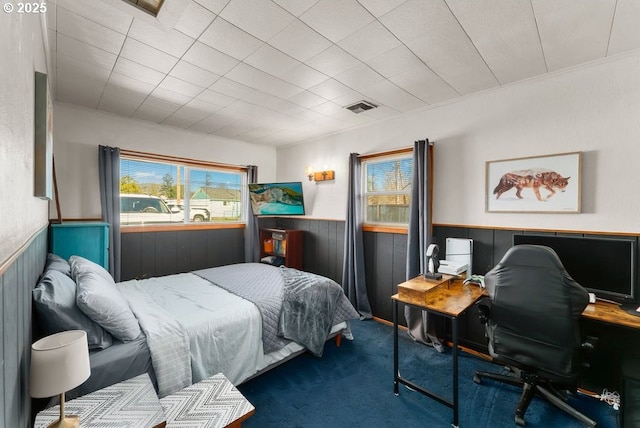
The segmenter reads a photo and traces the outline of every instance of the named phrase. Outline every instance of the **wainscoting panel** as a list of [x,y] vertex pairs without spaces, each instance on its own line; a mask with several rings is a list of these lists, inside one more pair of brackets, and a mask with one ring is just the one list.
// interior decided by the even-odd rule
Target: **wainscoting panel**
[[32,307],[31,292],[43,270],[47,252],[47,229],[45,228],[36,234],[11,264],[3,268],[0,278],[0,318],[3,322],[0,331],[0,355],[2,359],[0,367],[2,378],[0,385],[0,426],[28,428],[31,424],[31,399],[28,393],[28,387],[30,356],[30,348],[32,341]]
[[211,267],[244,262],[244,229],[239,228],[220,229],[150,232],[122,233],[121,268],[121,280],[138,279],[184,272]]

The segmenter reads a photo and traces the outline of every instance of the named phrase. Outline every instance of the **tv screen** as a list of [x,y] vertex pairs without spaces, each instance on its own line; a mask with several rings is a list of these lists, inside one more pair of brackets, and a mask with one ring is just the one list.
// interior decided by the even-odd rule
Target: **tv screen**
[[253,214],[261,216],[272,215],[286,216],[297,215],[305,215],[304,202],[302,186],[302,182],[284,182],[282,183],[272,183],[248,184]]
[[573,237],[549,235],[524,235],[514,234],[513,239],[513,244],[531,244],[548,246],[556,252],[570,276],[589,291],[594,293],[597,297],[621,303],[633,303],[637,301],[636,268],[636,243],[634,239],[615,238]]

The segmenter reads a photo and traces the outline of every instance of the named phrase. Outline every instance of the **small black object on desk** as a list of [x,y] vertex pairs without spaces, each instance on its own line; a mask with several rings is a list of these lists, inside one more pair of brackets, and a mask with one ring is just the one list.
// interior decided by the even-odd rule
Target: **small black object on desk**
[[425,279],[435,280],[439,280],[442,278],[442,274],[438,273],[439,264],[440,266],[438,255],[439,249],[437,244],[430,244],[426,252],[428,270],[424,275]]

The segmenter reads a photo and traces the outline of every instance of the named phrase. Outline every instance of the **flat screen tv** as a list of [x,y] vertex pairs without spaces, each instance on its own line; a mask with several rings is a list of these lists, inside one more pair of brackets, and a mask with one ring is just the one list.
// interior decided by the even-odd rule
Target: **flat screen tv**
[[253,214],[259,216],[292,216],[305,214],[304,205],[303,191],[301,182],[282,182],[278,183],[270,183],[248,184]]
[[574,237],[550,235],[513,234],[513,244],[531,244],[548,246],[556,252],[571,277],[599,298],[630,305],[638,303],[636,244],[636,239],[588,237]]

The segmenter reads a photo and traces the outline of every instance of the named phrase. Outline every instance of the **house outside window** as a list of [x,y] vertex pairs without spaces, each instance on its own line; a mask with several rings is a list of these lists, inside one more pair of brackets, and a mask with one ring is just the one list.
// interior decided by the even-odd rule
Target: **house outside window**
[[231,223],[244,221],[243,205],[246,189],[246,173],[239,167],[227,169],[223,167],[195,165],[187,163],[164,161],[159,162],[136,157],[122,156],[120,162],[120,196],[121,204],[120,219],[122,225],[134,225],[167,223],[172,225],[196,223]]
[[409,206],[411,195],[411,188],[413,173],[413,160],[411,151],[400,155],[374,157],[362,161],[363,204],[364,222],[370,224],[408,225],[409,220]]

